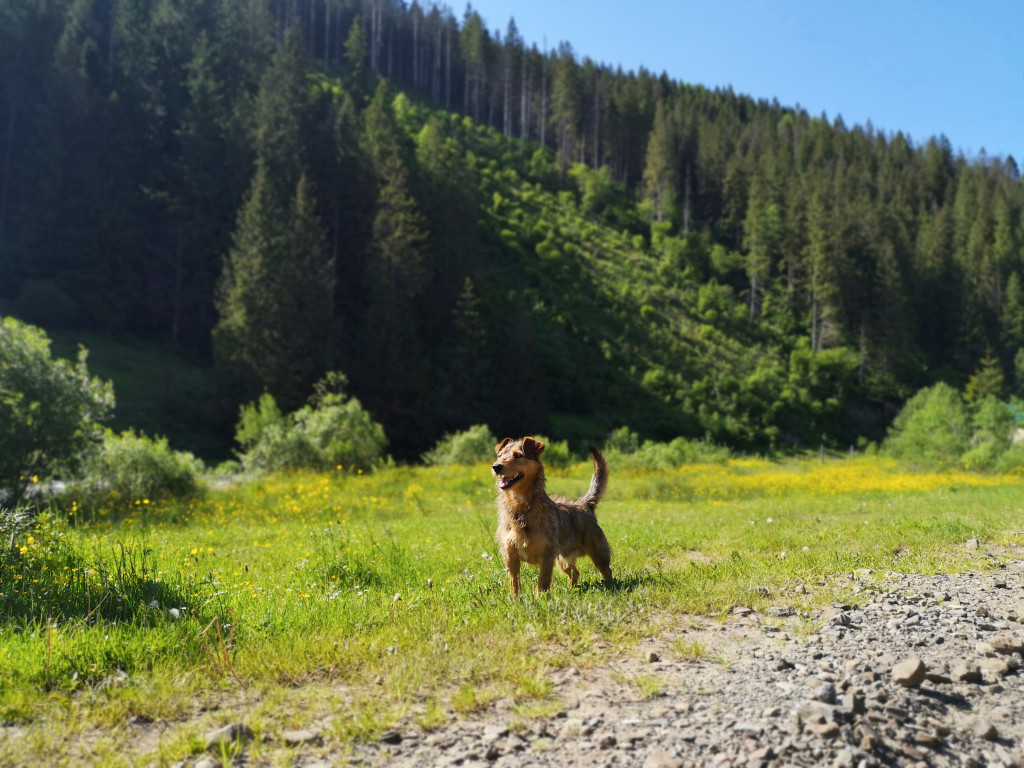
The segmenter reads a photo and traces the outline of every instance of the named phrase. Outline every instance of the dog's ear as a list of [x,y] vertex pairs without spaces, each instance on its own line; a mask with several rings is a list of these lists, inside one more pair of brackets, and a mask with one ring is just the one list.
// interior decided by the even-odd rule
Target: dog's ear
[[523,439],[523,446],[524,454],[529,458],[538,458],[545,448],[545,444],[531,437],[527,437]]
[[506,436],[499,444],[495,446],[495,450],[496,454],[500,454],[503,449],[509,444],[514,441],[510,438]]

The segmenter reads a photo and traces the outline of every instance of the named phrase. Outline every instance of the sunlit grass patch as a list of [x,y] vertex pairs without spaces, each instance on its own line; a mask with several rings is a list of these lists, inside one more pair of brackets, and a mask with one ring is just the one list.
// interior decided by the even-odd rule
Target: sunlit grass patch
[[[484,467],[388,468],[362,475],[345,471],[277,476],[210,493],[181,507],[153,505],[120,522],[79,522],[51,514],[20,536],[15,551],[3,556],[0,586],[0,718],[24,728],[20,749],[37,760],[54,748],[40,730],[67,701],[76,708],[75,728],[106,733],[126,718],[170,724],[173,733],[152,749],[171,763],[185,756],[190,741],[180,733],[196,716],[195,702],[212,701],[227,709],[244,700],[250,717],[268,731],[314,717],[325,725],[325,738],[347,741],[370,738],[406,719],[428,729],[511,698],[516,713],[551,707],[551,670],[599,663],[690,614],[726,620],[734,606],[748,606],[763,613],[785,604],[802,616],[833,600],[856,601],[850,576],[857,569],[934,572],[990,567],[984,548],[1016,545],[1021,507],[1018,478],[941,473],[908,475],[882,459],[856,459],[832,463],[743,460],[655,472],[615,471],[598,515],[612,545],[616,585],[607,588],[588,560],[581,561],[581,584],[573,591],[559,572],[546,596],[535,596],[536,568],[524,569],[524,594],[512,601],[494,538],[493,490]],[[549,475],[551,491],[575,496],[586,488],[591,467],[580,464]],[[714,660],[712,651],[683,637],[672,649],[682,659]],[[657,676],[626,682],[642,696],[657,695]],[[315,691],[323,706],[311,706],[303,691]],[[971,538],[984,542],[979,552],[963,546]]]

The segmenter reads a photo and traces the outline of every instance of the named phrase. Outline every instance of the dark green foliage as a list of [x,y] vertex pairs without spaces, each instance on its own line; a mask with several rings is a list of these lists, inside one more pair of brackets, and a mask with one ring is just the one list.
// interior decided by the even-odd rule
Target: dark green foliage
[[297,409],[313,381],[332,367],[347,371],[353,391],[385,426],[399,457],[417,457],[442,434],[484,422],[508,434],[560,429],[573,445],[626,423],[646,438],[705,437],[733,446],[765,450],[881,439],[891,404],[936,381],[971,383],[969,398],[1024,391],[1024,303],[1021,216],[1024,194],[1013,158],[964,158],[941,136],[924,143],[738,95],[596,64],[563,42],[555,52],[526,49],[513,23],[501,39],[472,8],[459,18],[446,8],[331,1],[191,0],[0,2],[0,308],[41,323],[143,338],[219,364],[221,413],[267,389],[287,411]]

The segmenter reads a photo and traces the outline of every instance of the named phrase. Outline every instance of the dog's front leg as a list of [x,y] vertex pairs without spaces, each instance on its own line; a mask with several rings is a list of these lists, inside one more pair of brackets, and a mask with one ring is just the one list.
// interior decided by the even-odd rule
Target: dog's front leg
[[518,553],[514,547],[508,547],[504,553],[504,560],[510,583],[510,595],[515,598],[520,590],[520,559]]
[[541,560],[537,588],[538,594],[549,591],[552,579],[553,570],[555,559],[555,555],[546,553]]

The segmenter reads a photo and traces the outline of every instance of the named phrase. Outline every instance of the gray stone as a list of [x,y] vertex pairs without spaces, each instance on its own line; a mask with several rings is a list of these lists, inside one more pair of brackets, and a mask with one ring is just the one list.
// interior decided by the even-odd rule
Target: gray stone
[[289,746],[298,746],[318,743],[322,740],[322,736],[319,731],[311,729],[299,729],[282,732],[279,739],[285,744]]
[[957,682],[978,683],[982,682],[983,678],[982,674],[977,664],[969,661],[957,661],[950,667],[950,676],[952,680]]
[[205,737],[206,749],[220,748],[222,746],[239,746],[254,740],[253,731],[246,725],[242,723],[232,723],[207,733]]
[[1015,653],[1020,653],[1024,654],[1024,641],[1017,637],[1012,635],[999,635],[989,639],[988,643],[996,653],[1003,655],[1011,655]]
[[995,725],[985,718],[976,718],[970,725],[971,731],[974,735],[985,740],[993,741],[999,737],[998,730]]
[[833,683],[828,682],[817,686],[814,690],[814,698],[826,704],[834,704],[836,700],[836,689]]
[[643,768],[684,768],[686,763],[683,759],[663,749],[653,749],[647,756],[643,764]]
[[905,687],[917,687],[924,681],[926,673],[926,667],[923,661],[919,658],[910,658],[898,664],[892,668],[892,681],[896,684]]

